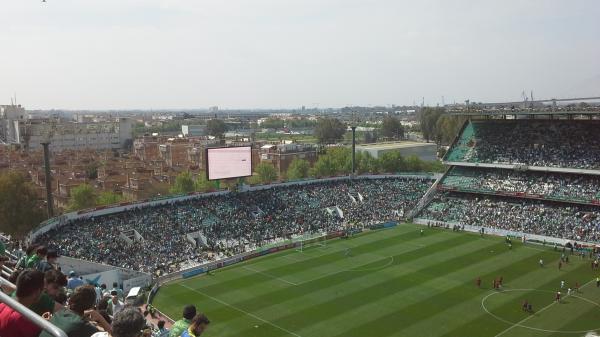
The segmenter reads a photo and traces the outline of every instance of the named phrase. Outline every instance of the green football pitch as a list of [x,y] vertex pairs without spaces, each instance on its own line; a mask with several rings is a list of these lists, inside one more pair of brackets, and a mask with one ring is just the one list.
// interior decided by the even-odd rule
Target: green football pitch
[[[499,336],[584,336],[587,331],[600,331],[600,289],[596,285],[595,278],[600,271],[592,271],[589,258],[570,256],[570,262],[558,270],[561,252],[549,247],[517,243],[509,250],[503,238],[456,232],[406,224],[394,228],[369,232],[347,240],[337,239],[329,241],[325,247],[314,246],[303,251],[290,250],[266,256],[215,271],[213,276],[202,276],[176,281],[162,286],[153,302],[155,306],[174,319],[179,319],[184,305],[193,303],[213,321],[204,336],[242,336],[247,337],[294,336],[298,337],[446,336],[476,337]],[[564,279],[565,286],[561,303],[554,302],[554,297]],[[492,281],[502,276],[504,285],[502,290],[493,290]],[[523,312],[521,305],[525,299],[533,305],[533,313]],[[568,286],[573,287],[578,281],[581,290],[566,296]],[[482,281],[481,289],[476,286],[475,281],[479,276]],[[421,227],[425,229],[424,235],[419,234]],[[538,266],[541,258],[545,267]]]

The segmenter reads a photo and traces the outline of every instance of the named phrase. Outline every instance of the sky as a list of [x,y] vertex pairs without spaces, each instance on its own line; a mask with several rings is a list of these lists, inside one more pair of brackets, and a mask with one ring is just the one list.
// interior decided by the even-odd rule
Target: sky
[[411,0],[46,0],[0,0],[0,104],[7,104],[16,93],[18,103],[29,109],[190,109],[217,106],[221,108],[258,108],[339,107],[353,105],[410,105],[424,98],[426,104],[449,103],[465,101],[490,102],[521,100],[521,93],[533,91],[535,99],[600,95],[600,0]]

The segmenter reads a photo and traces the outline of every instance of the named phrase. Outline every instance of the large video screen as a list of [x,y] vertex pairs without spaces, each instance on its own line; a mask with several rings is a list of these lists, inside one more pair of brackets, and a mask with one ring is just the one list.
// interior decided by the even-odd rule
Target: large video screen
[[251,151],[251,147],[245,147],[207,148],[207,174],[209,180],[225,179],[229,178],[246,177],[252,175]]

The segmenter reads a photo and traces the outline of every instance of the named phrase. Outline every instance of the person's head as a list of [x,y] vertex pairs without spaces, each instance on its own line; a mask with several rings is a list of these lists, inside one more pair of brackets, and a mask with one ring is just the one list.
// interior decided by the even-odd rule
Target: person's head
[[72,271],[69,272],[69,278],[76,278],[77,276],[76,272],[72,270]]
[[31,256],[36,250],[38,246],[36,245],[30,245],[26,248],[25,252],[27,256]]
[[112,302],[115,303],[119,302],[118,301],[118,292],[116,291],[111,291]]
[[16,295],[19,300],[23,300],[36,301],[38,300],[44,288],[44,273],[36,270],[24,270],[18,277],[16,283],[17,288],[16,291]]
[[56,250],[48,250],[48,252],[46,256],[46,260],[50,263],[56,263],[57,260],[59,256]]
[[1,255],[0,258],[0,267],[6,263],[9,259],[7,256]]
[[108,299],[106,298],[102,298],[99,302],[97,306],[97,309],[100,310],[107,310],[108,306]]
[[203,314],[201,313],[196,315],[193,319],[189,328],[193,333],[197,336],[201,335],[206,329],[208,325],[210,323],[209,319]]
[[77,287],[71,296],[69,300],[69,309],[82,316],[86,310],[93,308],[95,304],[96,299],[96,295],[94,287],[90,285],[86,285]]
[[164,329],[165,323],[165,321],[163,320],[159,320],[157,324],[158,329],[160,329],[160,330]]
[[183,318],[184,318],[188,320],[192,320],[196,315],[196,307],[193,305],[186,305],[183,309]]
[[112,328],[112,337],[138,337],[144,328],[146,324],[145,319],[137,308],[129,307],[120,311],[113,317]]
[[45,288],[46,292],[49,296],[54,297],[58,295],[63,287],[67,286],[67,279],[65,275],[61,272],[57,270],[50,270],[45,273]]
[[36,250],[36,254],[41,258],[45,258],[48,252],[48,250],[46,246],[39,246]]
[[107,287],[106,284],[101,284],[100,287],[102,290],[106,290]]

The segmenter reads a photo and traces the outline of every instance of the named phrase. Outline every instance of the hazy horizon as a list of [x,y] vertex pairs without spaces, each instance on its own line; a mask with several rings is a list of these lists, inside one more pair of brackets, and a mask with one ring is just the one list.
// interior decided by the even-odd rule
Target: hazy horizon
[[30,109],[102,110],[201,109],[216,105],[223,109],[327,108],[354,105],[418,105],[424,96],[426,105],[444,102],[481,101],[519,101],[523,90],[528,94],[532,90],[536,99],[582,96],[600,96],[600,19],[600,2],[590,0],[564,1],[550,0],[481,2],[477,1],[309,0],[232,0],[225,2],[170,0],[48,0],[22,1],[0,0],[0,44],[3,50],[0,65],[0,104],[8,104],[15,92],[19,103]]

